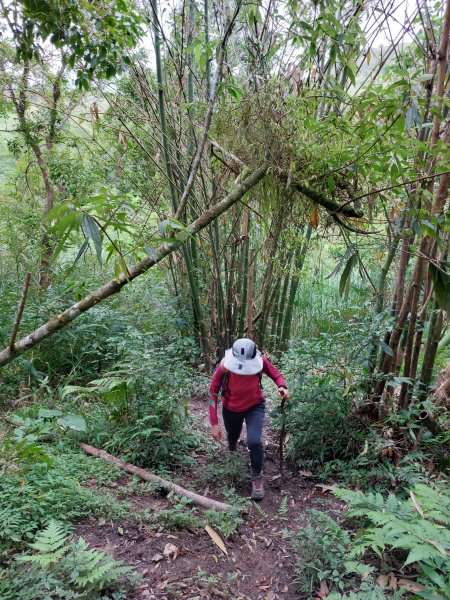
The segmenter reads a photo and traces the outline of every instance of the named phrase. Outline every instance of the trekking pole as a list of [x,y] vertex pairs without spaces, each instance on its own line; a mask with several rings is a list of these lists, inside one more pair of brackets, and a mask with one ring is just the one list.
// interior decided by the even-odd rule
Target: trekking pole
[[285,432],[286,414],[284,406],[286,398],[282,397],[280,406],[281,412],[281,427],[279,443],[279,453],[280,473],[283,477],[284,471],[284,461],[283,452],[284,448]]

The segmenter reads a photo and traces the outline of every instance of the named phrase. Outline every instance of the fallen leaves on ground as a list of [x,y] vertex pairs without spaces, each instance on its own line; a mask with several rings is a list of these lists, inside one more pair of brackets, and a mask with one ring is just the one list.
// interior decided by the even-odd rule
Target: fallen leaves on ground
[[224,543],[222,539],[218,533],[209,526],[207,525],[206,524],[205,529],[211,538],[214,542],[221,550],[224,554],[228,555],[228,552]]
[[171,543],[167,543],[163,551],[164,556],[168,557],[169,558],[173,558],[175,561],[179,553],[179,548]]
[[329,595],[330,591],[326,581],[325,580],[321,580],[320,584],[320,588],[318,592],[317,593],[318,597],[322,599],[326,598]]

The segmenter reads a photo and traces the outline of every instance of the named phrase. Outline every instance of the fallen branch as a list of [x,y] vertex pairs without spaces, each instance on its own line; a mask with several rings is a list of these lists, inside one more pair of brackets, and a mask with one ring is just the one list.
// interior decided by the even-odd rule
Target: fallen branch
[[151,473],[146,470],[125,462],[114,456],[102,450],[96,448],[84,443],[79,443],[80,447],[88,454],[98,457],[115,464],[121,469],[138,476],[145,481],[150,481],[156,483],[165,490],[174,492],[179,495],[189,499],[198,505],[208,509],[212,508],[221,511],[227,511],[236,510],[236,508],[228,504],[217,501],[195,493],[185,489],[180,486]]

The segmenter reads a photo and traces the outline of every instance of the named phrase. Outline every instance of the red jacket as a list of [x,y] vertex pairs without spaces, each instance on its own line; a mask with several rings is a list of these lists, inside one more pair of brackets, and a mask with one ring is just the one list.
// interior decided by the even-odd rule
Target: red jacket
[[[225,370],[221,362],[217,368],[213,376],[210,387],[209,412],[211,425],[215,425],[218,423],[217,412],[218,394],[221,388],[223,378],[225,373],[228,372],[228,379],[222,400],[224,406],[229,410],[233,412],[243,412],[263,401],[264,397],[263,391],[260,385],[260,374],[252,375],[241,375]],[[286,381],[277,369],[263,355],[263,367],[262,372],[268,375],[275,383],[279,387],[286,387]]]

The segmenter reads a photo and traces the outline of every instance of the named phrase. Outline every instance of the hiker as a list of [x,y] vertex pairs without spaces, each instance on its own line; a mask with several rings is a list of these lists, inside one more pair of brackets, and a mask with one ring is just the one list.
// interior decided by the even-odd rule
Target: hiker
[[217,412],[218,395],[221,390],[223,408],[222,413],[227,436],[228,446],[231,452],[236,450],[244,420],[247,428],[247,445],[250,453],[252,476],[252,499],[261,500],[264,496],[264,489],[262,476],[263,456],[264,452],[261,439],[265,413],[265,400],[261,384],[262,373],[267,374],[276,384],[281,397],[284,401],[290,397],[285,380],[279,372],[258,349],[255,343],[246,337],[235,341],[232,347],[225,352],[225,356],[218,366],[213,376],[210,387],[209,411],[212,437],[217,441],[222,440],[222,432],[218,423]]

